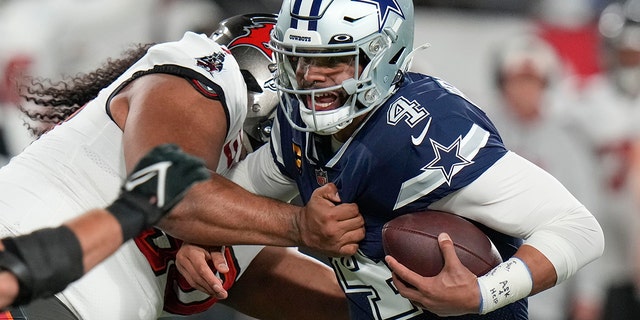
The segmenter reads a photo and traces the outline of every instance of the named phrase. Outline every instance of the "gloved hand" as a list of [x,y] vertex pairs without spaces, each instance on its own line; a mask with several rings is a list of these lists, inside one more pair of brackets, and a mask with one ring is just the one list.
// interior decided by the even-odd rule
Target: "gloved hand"
[[[202,160],[182,152],[176,145],[168,145],[157,146],[141,159],[123,185],[119,196],[107,210],[116,217],[122,228],[124,241],[133,237],[143,230],[155,224],[175,206],[194,183],[205,180],[211,176]],[[0,252],[0,270],[8,270],[18,278],[20,288],[18,296],[13,301],[14,306],[25,304],[37,298],[47,297],[63,290],[70,283],[80,278],[83,274],[83,248],[73,231],[66,224],[55,228],[44,228],[25,235],[1,239],[5,249]]]
[[185,153],[175,144],[165,144],[156,147],[141,159],[123,185],[119,197],[107,208],[116,218],[121,223],[124,241],[132,238],[145,229],[155,224],[163,217],[181,200],[192,185],[209,178],[210,174],[203,160]]

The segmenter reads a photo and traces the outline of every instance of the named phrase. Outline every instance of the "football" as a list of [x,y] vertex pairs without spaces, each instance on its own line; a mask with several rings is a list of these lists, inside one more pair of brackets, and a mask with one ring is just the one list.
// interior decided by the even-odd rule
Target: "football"
[[388,222],[383,226],[382,233],[383,248],[386,254],[393,257],[408,268],[423,276],[435,276],[441,271],[444,265],[444,260],[438,244],[438,235],[443,232],[449,234],[453,242],[458,258],[470,271],[479,276],[483,275],[502,262],[501,256],[492,242],[479,228],[469,221],[459,216],[441,211],[429,210],[402,215]]

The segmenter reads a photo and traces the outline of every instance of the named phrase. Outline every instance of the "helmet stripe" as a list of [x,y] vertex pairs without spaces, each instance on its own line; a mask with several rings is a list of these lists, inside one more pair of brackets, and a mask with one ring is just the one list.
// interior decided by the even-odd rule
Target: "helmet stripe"
[[[320,8],[323,0],[314,0],[311,7],[311,11],[309,15],[311,17],[317,17],[319,14]],[[314,19],[309,21],[309,23],[308,30],[312,31],[316,31],[318,26],[318,19]]]
[[[292,7],[291,12],[291,18],[290,27],[295,29],[304,28],[305,21],[307,26],[306,30],[315,31],[317,30],[318,23],[317,19],[312,19],[319,16],[322,5],[323,0],[312,0],[310,4],[306,1],[303,8],[303,0],[295,0]],[[298,17],[306,17],[306,19],[301,19]]]
[[294,3],[291,14],[291,18],[290,27],[295,29],[298,25],[298,19],[296,18],[300,13],[300,11],[302,0],[296,0]]

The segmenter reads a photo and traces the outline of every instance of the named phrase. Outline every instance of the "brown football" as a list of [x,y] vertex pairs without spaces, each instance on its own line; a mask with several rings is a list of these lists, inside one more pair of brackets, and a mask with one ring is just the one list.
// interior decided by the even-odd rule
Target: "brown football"
[[410,269],[423,276],[435,276],[443,269],[444,260],[438,244],[438,235],[443,232],[448,233],[452,240],[458,257],[465,266],[476,275],[483,275],[502,262],[501,256],[492,242],[481,230],[472,223],[461,217],[453,214],[440,211],[427,210],[419,212],[402,215],[388,222],[383,226],[382,233],[383,247],[386,254],[391,256]]

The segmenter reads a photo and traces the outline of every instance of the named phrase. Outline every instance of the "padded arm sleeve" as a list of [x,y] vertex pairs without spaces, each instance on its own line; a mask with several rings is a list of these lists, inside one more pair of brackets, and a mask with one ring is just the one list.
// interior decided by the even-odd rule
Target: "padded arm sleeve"
[[525,239],[525,244],[531,245],[547,257],[554,266],[557,274],[557,283],[564,281],[585,265],[602,255],[604,248],[603,231],[593,215],[555,178],[530,162],[510,151],[473,183],[433,204],[430,208],[452,212],[476,221],[505,234]]
[[268,142],[252,153],[248,154],[248,156],[231,170],[227,177],[247,190],[253,193],[287,202],[291,201],[298,193],[297,187],[294,181],[281,173],[276,165],[270,152],[270,144]]
[[20,287],[19,295],[14,302],[13,307],[26,304],[38,298],[49,297],[65,289],[69,284],[83,276],[83,255],[82,248],[75,234],[65,225],[55,228],[44,228],[25,235],[2,239],[6,251],[0,257],[0,270],[9,270],[18,278]]

